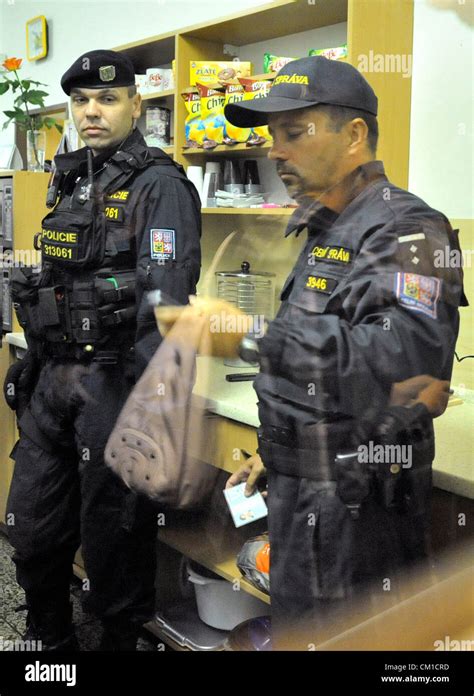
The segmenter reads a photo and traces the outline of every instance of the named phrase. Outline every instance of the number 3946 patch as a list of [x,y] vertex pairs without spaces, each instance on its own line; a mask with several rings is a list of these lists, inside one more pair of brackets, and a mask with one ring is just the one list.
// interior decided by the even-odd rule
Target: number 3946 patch
[[175,245],[175,229],[150,229],[150,246],[151,258],[155,260],[162,260],[175,259],[175,254],[176,250]]
[[423,313],[433,318],[437,318],[437,306],[440,293],[441,280],[437,278],[420,275],[412,273],[397,273],[395,277],[395,292],[400,304],[401,304],[414,311]]
[[311,291],[318,292],[329,295],[333,292],[337,285],[337,280],[327,277],[318,275],[310,274],[307,278],[305,285],[306,289]]

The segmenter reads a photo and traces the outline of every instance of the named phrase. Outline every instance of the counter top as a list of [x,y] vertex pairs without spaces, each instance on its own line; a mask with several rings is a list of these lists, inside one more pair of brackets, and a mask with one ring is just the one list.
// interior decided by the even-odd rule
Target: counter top
[[[465,497],[474,498],[474,391],[454,387],[454,393],[443,416],[434,421],[436,437],[436,455],[433,467],[433,482],[436,487]],[[235,367],[224,365],[223,359],[204,357],[199,357],[197,361],[197,374],[194,392],[206,398],[210,410],[218,415],[255,428],[259,426],[257,400],[252,381],[236,382],[226,382],[225,375],[231,373],[252,373],[258,370],[253,367]],[[21,332],[6,334],[5,341],[15,347],[26,348],[26,342]]]
[[195,393],[206,398],[209,410],[219,415],[256,428],[259,424],[256,393],[253,388],[253,381],[233,382],[228,382],[225,378],[227,374],[236,373],[256,373],[259,368],[248,366],[244,368],[224,365],[224,359],[218,358],[198,357],[196,382],[194,390]]
[[[439,418],[434,420],[436,439],[436,455],[433,467],[433,482],[436,487],[465,497],[474,498],[474,391],[454,387],[454,393],[451,397],[446,412]],[[225,380],[225,375],[232,372],[255,372],[257,368],[234,368],[225,366],[222,359],[199,357],[197,367],[197,378],[194,391],[201,396],[207,397],[209,410],[219,415],[255,427],[259,425],[256,395],[251,381],[230,383]]]

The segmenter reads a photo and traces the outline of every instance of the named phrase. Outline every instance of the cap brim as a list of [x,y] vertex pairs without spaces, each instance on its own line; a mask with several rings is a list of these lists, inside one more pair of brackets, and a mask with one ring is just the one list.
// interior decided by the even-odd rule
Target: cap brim
[[267,125],[269,114],[311,107],[316,105],[320,102],[300,100],[284,97],[272,97],[270,96],[245,102],[231,103],[226,106],[224,112],[226,118],[229,122],[238,127],[253,127]]

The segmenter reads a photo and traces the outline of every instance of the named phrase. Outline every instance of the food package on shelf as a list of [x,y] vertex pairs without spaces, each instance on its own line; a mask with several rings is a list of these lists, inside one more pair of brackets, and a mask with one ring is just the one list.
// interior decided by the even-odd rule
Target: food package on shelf
[[346,43],[341,46],[332,48],[320,49],[310,49],[308,56],[323,56],[329,59],[343,61],[347,61],[348,52]]
[[190,63],[190,85],[203,84],[212,84],[218,82],[223,82],[234,79],[251,75],[252,69],[252,62],[235,60],[231,61],[196,61],[192,60]]
[[264,73],[268,73],[277,72],[283,67],[290,62],[296,60],[296,58],[276,56],[268,52],[267,51],[264,55],[263,67]]
[[[257,76],[239,78],[239,82],[244,86],[244,101],[251,100],[268,96],[269,91],[272,84],[272,79],[261,79],[269,76]],[[257,144],[261,144],[272,139],[267,126],[263,126],[253,127],[251,136],[247,142],[252,145]]]
[[[250,137],[252,132],[250,128],[238,128],[225,119],[224,130],[224,144],[231,145],[237,143],[245,143]],[[245,92],[243,87],[238,80],[232,80],[225,84],[225,92],[224,111],[226,105],[242,101],[244,98]]]
[[[204,140],[202,144],[204,149],[211,149],[223,143],[225,118],[224,115],[224,103],[225,97],[222,86],[218,85],[203,84],[198,83],[197,87],[199,91],[201,103],[201,118],[204,131]],[[217,85],[219,89],[215,88]]]
[[185,121],[185,133],[186,147],[202,147],[204,140],[205,132],[201,117],[201,100],[199,92],[196,88],[191,87],[185,90],[181,95],[184,100],[187,113]]

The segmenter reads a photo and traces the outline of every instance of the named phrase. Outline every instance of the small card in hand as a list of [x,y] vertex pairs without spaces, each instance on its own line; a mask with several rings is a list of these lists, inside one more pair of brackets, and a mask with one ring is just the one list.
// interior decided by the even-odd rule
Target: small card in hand
[[235,526],[239,527],[267,516],[267,506],[260,492],[256,491],[252,496],[246,497],[244,492],[246,483],[243,483],[223,491],[234,522]]

